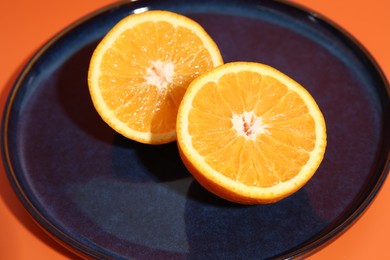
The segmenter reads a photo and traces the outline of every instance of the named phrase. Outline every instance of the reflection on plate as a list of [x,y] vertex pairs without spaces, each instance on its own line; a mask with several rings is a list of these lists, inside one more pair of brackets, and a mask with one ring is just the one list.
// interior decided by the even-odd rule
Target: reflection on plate
[[[348,36],[322,18],[298,7],[277,1],[216,1],[157,1],[119,2],[96,13],[62,32],[51,41],[35,56],[16,82],[8,101],[3,120],[3,161],[12,184],[25,206],[38,222],[57,238],[81,254],[102,258],[230,259],[245,258],[252,259],[301,256],[312,252],[339,234],[361,215],[378,191],[388,173],[389,139],[389,87],[381,72],[363,48]],[[185,14],[203,25],[219,46],[225,61],[256,61],[272,65],[295,79],[307,88],[322,108],[328,127],[328,148],[323,162],[313,179],[302,189],[292,196],[272,205],[242,206],[225,201],[205,191],[190,175],[182,164],[175,143],[156,147],[135,143],[120,136],[103,123],[93,108],[88,92],[86,78],[89,59],[94,48],[103,35],[119,20],[128,14],[148,9],[165,9]]]

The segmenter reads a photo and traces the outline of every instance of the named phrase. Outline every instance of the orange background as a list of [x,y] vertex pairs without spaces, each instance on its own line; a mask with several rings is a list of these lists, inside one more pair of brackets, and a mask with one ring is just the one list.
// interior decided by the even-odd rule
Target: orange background
[[[91,12],[114,1],[110,0],[98,0],[88,1],[72,0],[60,1],[38,0],[20,0],[16,1],[0,1],[0,31],[1,35],[0,46],[0,113],[2,114],[6,98],[13,82],[23,66],[38,48],[59,31],[74,21]],[[390,16],[388,12],[390,8],[390,0],[342,0],[338,1],[316,0],[295,0],[294,2],[301,4],[329,18],[346,30],[361,42],[375,58],[389,79],[390,75]],[[8,182],[2,164],[0,170],[0,259],[48,259],[52,260],[77,259],[77,257],[60,246],[55,242],[35,224],[16,197]],[[390,183],[388,179],[373,203],[358,221],[340,237],[332,243],[310,257],[312,259],[390,259],[390,253],[388,239],[390,232]]]

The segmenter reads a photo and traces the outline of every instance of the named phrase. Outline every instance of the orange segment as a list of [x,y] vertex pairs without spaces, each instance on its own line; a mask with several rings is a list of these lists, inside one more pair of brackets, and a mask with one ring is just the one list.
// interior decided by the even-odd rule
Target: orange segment
[[231,201],[242,203],[269,203],[277,201],[293,193],[303,186],[313,175],[323,159],[326,145],[326,128],[323,116],[314,99],[302,86],[284,74],[268,66],[258,63],[237,62],[223,65],[200,76],[191,83],[180,105],[177,121],[178,144],[183,161],[189,170],[200,183],[212,192]]
[[112,28],[99,44],[91,57],[88,79],[89,88],[93,103],[100,116],[116,131],[129,138],[143,143],[158,144],[170,142],[176,140],[176,117],[179,104],[190,82],[199,75],[223,63],[222,58],[217,46],[201,26],[194,21],[186,17],[175,13],[164,11],[148,11],[143,13],[130,15],[122,20]]

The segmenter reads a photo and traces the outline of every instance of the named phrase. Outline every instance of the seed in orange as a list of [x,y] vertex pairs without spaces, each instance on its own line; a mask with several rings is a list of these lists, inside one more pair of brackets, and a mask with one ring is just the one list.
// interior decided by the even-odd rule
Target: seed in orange
[[191,19],[176,13],[155,10],[127,16],[119,22],[109,31],[96,48],[91,58],[88,76],[89,91],[95,108],[105,122],[119,133],[126,137],[142,143],[155,144],[167,143],[176,140],[176,117],[179,104],[190,82],[199,75],[223,63],[220,52],[214,41],[200,25]]
[[234,202],[245,204],[273,203],[291,195],[305,185],[317,170],[324,156],[326,145],[326,127],[324,118],[317,104],[308,91],[295,81],[281,72],[269,66],[257,63],[243,62],[235,62],[220,66],[200,76],[191,83],[180,105],[177,120],[177,140],[182,160],[188,169],[205,188],[221,197]]

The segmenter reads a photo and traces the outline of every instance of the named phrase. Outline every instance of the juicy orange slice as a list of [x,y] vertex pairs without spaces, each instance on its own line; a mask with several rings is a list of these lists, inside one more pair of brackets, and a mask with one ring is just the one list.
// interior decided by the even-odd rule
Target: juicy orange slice
[[176,140],[176,117],[179,104],[190,82],[199,75],[223,63],[219,49],[211,38],[199,24],[184,16],[166,11],[148,11],[143,13],[130,15],[122,20],[113,27],[98,45],[91,58],[88,79],[89,89],[95,108],[105,122],[118,132],[126,137],[143,143],[154,144],[167,143]]
[[183,162],[196,179],[206,188],[217,195],[231,201],[245,204],[272,203],[288,196],[300,189],[315,173],[323,158],[326,146],[326,127],[323,115],[312,96],[298,83],[274,68],[259,63],[235,62],[220,66],[200,76],[191,83],[180,105],[177,120],[178,144]]

